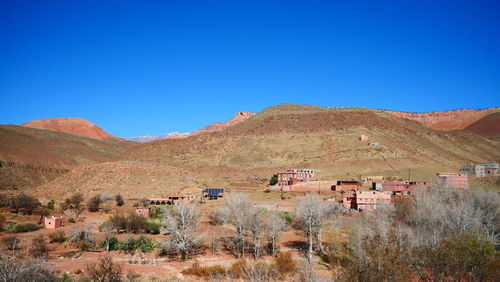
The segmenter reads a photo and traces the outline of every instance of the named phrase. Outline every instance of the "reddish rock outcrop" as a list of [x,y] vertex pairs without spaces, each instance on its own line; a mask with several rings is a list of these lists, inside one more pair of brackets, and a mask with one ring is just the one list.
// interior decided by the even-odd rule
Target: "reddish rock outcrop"
[[386,110],[386,112],[400,118],[404,118],[417,121],[430,128],[437,130],[455,130],[464,129],[480,119],[495,112],[499,112],[500,108],[496,107],[497,108],[491,108],[479,110],[471,109],[465,109],[449,111],[439,111],[424,113],[415,113],[392,111]]
[[238,112],[233,118],[225,122],[216,122],[198,130],[194,131],[188,135],[191,136],[198,135],[208,133],[222,131],[227,128],[231,126],[239,123],[242,122],[255,115],[255,113],[245,112]]
[[107,139],[119,139],[106,132],[94,124],[86,120],[79,118],[49,118],[45,119],[34,120],[20,125],[23,126],[33,128],[67,133],[79,136],[89,137],[90,138],[102,140]]

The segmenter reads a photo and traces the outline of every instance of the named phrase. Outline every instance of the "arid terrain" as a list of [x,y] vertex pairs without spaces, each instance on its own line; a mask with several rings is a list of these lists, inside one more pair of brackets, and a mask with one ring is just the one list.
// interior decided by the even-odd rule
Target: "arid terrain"
[[[335,108],[285,104],[267,108],[256,114],[239,112],[229,121],[215,123],[180,138],[167,138],[143,143],[127,142],[82,119],[47,119],[16,125],[0,125],[0,224],[4,230],[0,235],[0,246],[7,252],[17,252],[18,257],[42,256],[55,274],[79,281],[100,272],[90,266],[99,263],[110,274],[118,268],[126,281],[165,279],[176,281],[212,280],[278,280],[287,281],[340,278],[347,281],[394,280],[421,281],[432,275],[445,279],[472,281],[480,276],[491,282],[500,275],[490,246],[498,239],[486,234],[497,234],[500,181],[498,175],[468,178],[471,189],[445,192],[436,179],[437,172],[457,172],[468,163],[500,162],[499,108],[414,114],[362,108]],[[393,194],[385,205],[393,207],[370,212],[360,212],[344,204],[353,191],[331,191],[337,180],[357,180],[360,191],[369,192],[372,178],[426,182],[430,188],[411,195],[417,199]],[[307,168],[316,170],[314,181],[295,185],[298,190],[282,191],[278,185],[269,185],[274,174],[293,168]],[[486,262],[480,266],[463,265],[453,260],[446,265],[424,260],[430,257],[477,257],[477,253],[457,255],[463,248],[452,244],[471,241],[469,248],[480,245],[477,251]],[[177,233],[167,229],[180,227],[179,219],[193,211],[190,229],[181,232],[193,240],[187,255],[174,244]],[[176,200],[176,205],[146,208],[151,214],[147,219],[136,215],[138,209],[151,202],[145,198],[186,196],[196,197],[189,201]],[[41,227],[41,219],[48,216],[63,216],[64,224],[55,231]],[[307,216],[303,217],[304,209],[318,214],[311,240],[307,240]],[[207,187],[225,188],[224,196],[215,200],[200,197]],[[431,252],[425,239],[437,235],[439,248]],[[453,270],[457,268],[482,270],[463,275]],[[459,218],[465,213],[464,228],[448,218]],[[381,247],[390,260],[383,258],[370,246]],[[391,241],[412,241],[395,249]],[[423,264],[404,262],[403,257],[411,257]],[[13,236],[20,242],[12,248]],[[100,259],[112,256],[108,264]]]

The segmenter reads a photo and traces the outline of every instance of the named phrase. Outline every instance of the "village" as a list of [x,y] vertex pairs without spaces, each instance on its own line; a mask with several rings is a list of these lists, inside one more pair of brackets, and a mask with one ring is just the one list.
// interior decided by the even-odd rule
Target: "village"
[[[307,224],[307,219],[301,218],[301,209],[307,208],[306,201],[315,203],[311,210],[319,213],[323,225],[333,227],[333,218],[343,218],[348,221],[363,214],[377,211],[406,199],[413,199],[418,192],[436,188],[440,191],[466,191],[469,187],[469,178],[498,177],[500,172],[498,163],[467,164],[458,172],[438,172],[434,179],[421,180],[409,179],[388,182],[384,176],[365,176],[360,179],[315,180],[318,170],[305,168],[294,168],[278,172],[271,178],[267,187],[260,191],[238,191],[221,188],[202,188],[198,194],[176,194],[137,199],[125,199],[120,195],[95,195],[87,199],[81,194],[75,194],[62,201],[39,199],[25,194],[1,196],[1,220],[3,231],[0,235],[3,250],[7,252],[17,252],[44,257],[56,271],[73,279],[84,276],[90,270],[89,263],[107,253],[112,254],[115,262],[137,277],[161,277],[168,275],[181,280],[191,280],[190,275],[201,275],[204,279],[225,273],[224,267],[234,268],[243,259],[260,259],[277,264],[277,259],[286,260],[294,270],[280,274],[281,279],[295,277],[299,265],[315,262],[309,271],[318,277],[328,278],[331,274],[328,258],[322,258],[323,252],[321,233],[326,237],[333,236],[326,226],[311,234],[299,224]],[[177,222],[171,228],[177,228],[182,215],[175,212],[196,211],[199,222],[182,232],[194,233],[201,229],[204,236],[192,239],[193,248],[181,251],[165,243],[164,238],[176,237],[173,230],[168,231],[169,221]],[[246,228],[249,238],[260,238],[259,243],[237,246],[239,228]],[[238,226],[238,211],[242,217],[256,217],[257,222],[250,221],[244,224],[256,224],[255,228]],[[318,236],[311,245],[308,254],[307,245],[300,243],[309,236]],[[267,250],[266,238],[272,238],[272,250]],[[235,240],[232,248],[227,240]],[[323,207],[317,212],[315,207]],[[232,274],[235,279],[238,274]]]

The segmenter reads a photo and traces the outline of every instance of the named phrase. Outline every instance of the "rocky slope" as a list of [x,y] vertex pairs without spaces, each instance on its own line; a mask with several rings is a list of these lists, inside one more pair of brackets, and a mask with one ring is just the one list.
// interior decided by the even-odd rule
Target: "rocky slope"
[[174,133],[161,134],[163,135],[155,136],[146,136],[130,137],[122,138],[129,141],[130,141],[142,143],[150,142],[152,141],[164,139],[171,139],[184,138],[188,136],[190,134],[186,133],[172,132]]
[[227,121],[223,122],[219,122],[213,123],[201,129],[196,130],[189,134],[189,136],[194,136],[209,133],[222,131],[229,127],[237,124],[242,122],[255,115],[254,113],[244,112],[238,112],[234,117]]
[[101,140],[112,139],[119,139],[113,136],[94,124],[86,120],[79,118],[72,118],[66,117],[64,118],[53,118],[34,120],[20,125],[21,126],[40,129],[67,133],[79,136],[82,136]]
[[386,112],[398,117],[417,121],[430,128],[438,130],[456,130],[463,129],[480,119],[488,115],[496,112],[500,112],[499,106],[494,108],[491,108],[479,110],[469,109],[464,109],[449,111],[439,111],[424,113],[414,113],[391,111],[386,110]]

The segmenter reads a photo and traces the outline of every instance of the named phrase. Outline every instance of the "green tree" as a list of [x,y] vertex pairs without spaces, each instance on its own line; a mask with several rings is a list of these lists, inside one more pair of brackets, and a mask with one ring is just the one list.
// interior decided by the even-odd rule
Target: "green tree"
[[271,178],[269,182],[269,185],[276,185],[278,182],[278,175],[276,174],[274,174]]

